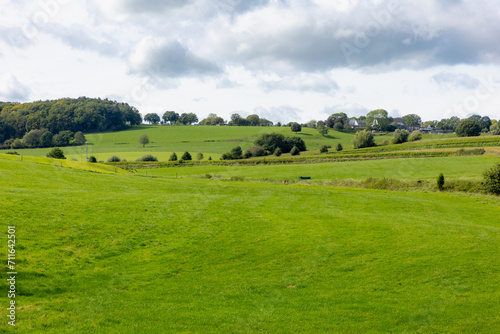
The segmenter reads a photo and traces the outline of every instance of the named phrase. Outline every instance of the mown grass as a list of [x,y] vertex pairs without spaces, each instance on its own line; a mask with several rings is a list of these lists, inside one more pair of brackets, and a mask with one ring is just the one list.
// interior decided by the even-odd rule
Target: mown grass
[[[17,333],[221,333],[388,333],[494,333],[500,331],[500,267],[500,245],[499,198],[479,195],[408,193],[293,185],[289,186],[197,180],[161,179],[122,175],[107,175],[22,161],[0,160],[1,226],[17,225],[18,259]],[[0,304],[7,306],[6,293],[1,293]],[[0,326],[7,331],[5,319]],[[0,287],[7,292],[5,281]]]
[[[143,125],[134,127],[130,130],[110,133],[90,134],[86,135],[88,142],[88,155],[94,155],[99,160],[106,161],[110,156],[115,155],[132,162],[146,154],[154,154],[162,161],[167,161],[172,152],[179,154],[188,151],[193,155],[199,152],[203,152],[206,160],[210,156],[214,159],[219,159],[222,154],[237,146],[241,146],[243,150],[253,146],[254,141],[262,134],[271,132],[280,133],[286,136],[298,136],[304,139],[309,150],[317,150],[322,145],[328,145],[335,147],[339,142],[345,147],[352,147],[352,139],[355,133],[347,133],[332,131],[325,137],[321,136],[316,129],[305,128],[299,133],[293,133],[288,127],[248,127],[184,126],[151,126]],[[69,159],[85,160],[85,147],[81,146],[62,148]],[[17,151],[22,155],[44,156],[51,149],[26,149]],[[151,143],[143,148],[139,143],[139,139],[144,133],[148,135]],[[376,136],[376,142],[380,143],[391,136]]]
[[390,159],[335,162],[304,164],[290,164],[243,166],[199,166],[174,168],[136,169],[135,174],[142,175],[168,177],[202,177],[207,174],[216,175],[224,178],[241,177],[259,179],[265,178],[273,180],[296,179],[300,176],[310,176],[314,180],[320,181],[345,179],[362,180],[369,178],[391,178],[407,180],[424,180],[435,179],[442,172],[446,178],[464,178],[477,180],[481,178],[483,171],[490,167],[495,162],[500,159],[492,156],[467,156],[459,157],[453,156],[451,157]]
[[43,157],[31,156],[25,156],[5,154],[0,154],[0,160],[22,161],[45,165],[49,165],[54,166],[74,169],[85,170],[91,172],[103,173],[107,174],[111,173],[116,174],[130,174],[129,172],[122,169],[116,166],[75,161],[64,159],[56,159]]

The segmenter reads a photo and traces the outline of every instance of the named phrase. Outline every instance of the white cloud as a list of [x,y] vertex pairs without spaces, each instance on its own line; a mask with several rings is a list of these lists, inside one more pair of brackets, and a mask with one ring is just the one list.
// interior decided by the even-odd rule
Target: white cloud
[[14,74],[10,73],[4,73],[0,75],[0,101],[9,102],[25,102],[29,100],[30,89],[19,81]]

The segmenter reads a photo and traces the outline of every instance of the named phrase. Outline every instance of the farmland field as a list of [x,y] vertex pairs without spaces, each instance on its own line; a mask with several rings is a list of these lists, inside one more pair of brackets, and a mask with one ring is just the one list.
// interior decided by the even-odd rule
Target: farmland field
[[[298,185],[289,186],[227,181],[148,178],[130,175],[110,175],[26,161],[0,159],[1,199],[0,215],[3,226],[16,225],[18,258],[17,333],[92,333],[97,332],[118,333],[189,332],[209,333],[214,332],[268,333],[353,332],[492,333],[500,331],[500,267],[500,207],[498,197],[452,193],[394,192]],[[1,294],[0,304],[7,305],[7,294]]]
[[[132,162],[145,154],[154,154],[162,161],[167,161],[171,153],[175,152],[179,155],[186,151],[195,154],[201,151],[207,160],[210,155],[215,160],[219,159],[222,154],[229,151],[236,146],[241,146],[243,150],[253,146],[253,142],[261,135],[265,133],[281,133],[287,136],[298,136],[304,139],[309,150],[317,150],[322,145],[336,146],[339,142],[345,147],[352,147],[352,139],[355,134],[330,131],[326,137],[322,137],[316,129],[304,128],[301,133],[292,133],[288,127],[246,127],[184,126],[148,126],[144,125],[135,127],[126,131],[108,133],[90,134],[86,135],[89,155],[94,155],[99,160],[106,161],[110,156],[115,155]],[[68,158],[84,162],[85,156],[85,146],[65,147],[64,152]],[[28,149],[18,150],[20,154],[25,155],[45,156],[50,149]],[[139,138],[145,134],[149,136],[151,143],[143,148],[139,143]],[[386,139],[390,139],[390,136],[376,136],[376,142],[380,143]]]
[[299,176],[310,176],[313,180],[348,179],[361,180],[369,178],[394,178],[406,180],[434,179],[442,172],[448,178],[464,178],[478,180],[482,178],[482,173],[500,158],[491,156],[453,157],[393,159],[353,161],[326,163],[243,166],[196,166],[173,168],[139,169],[134,172],[139,175],[170,177],[200,177],[211,174],[226,178],[237,177],[260,179],[264,178],[277,180],[290,179],[295,179]]

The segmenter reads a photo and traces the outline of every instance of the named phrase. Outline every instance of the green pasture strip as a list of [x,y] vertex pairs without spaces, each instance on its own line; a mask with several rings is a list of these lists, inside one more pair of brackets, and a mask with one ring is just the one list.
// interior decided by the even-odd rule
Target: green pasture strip
[[[0,212],[2,226],[15,225],[17,245],[17,333],[388,333],[495,333],[500,331],[500,267],[500,243],[499,198],[487,196],[433,193],[407,193],[308,186],[283,186],[198,180],[172,180],[90,173],[84,171],[3,159],[0,168],[2,206]],[[0,304],[7,305],[7,296],[0,293]],[[7,292],[8,284],[4,279],[3,288]],[[0,326],[7,331],[6,320]]]
[[[288,137],[297,136],[304,140],[309,150],[317,150],[322,145],[329,145],[334,147],[340,142],[345,148],[352,147],[353,132],[348,133],[332,131],[325,137],[321,136],[316,129],[305,128],[299,133],[293,133],[288,127],[254,127],[202,126],[151,126],[143,125],[134,127],[128,130],[117,132],[86,134],[88,154],[96,156],[98,160],[106,161],[111,155],[116,155],[123,159],[134,160],[146,154],[155,154],[165,161],[172,152],[189,152],[194,156],[197,152],[202,152],[207,160],[210,155],[214,159],[219,159],[222,154],[237,146],[241,146],[243,150],[253,146],[254,141],[264,133],[280,133]],[[85,161],[85,146],[71,146],[62,148],[66,156],[81,161]],[[38,149],[23,149],[17,150],[21,155],[44,156],[52,149],[46,148]],[[150,139],[150,144],[143,147],[139,143],[139,138],[146,133]],[[375,142],[380,143],[385,139],[390,139],[391,135],[375,136]]]
[[125,174],[129,174],[129,172],[118,167],[100,164],[95,164],[83,162],[73,161],[65,159],[56,159],[40,157],[32,156],[22,156],[16,155],[0,154],[0,165],[4,161],[10,160],[11,161],[20,161],[28,163],[34,163],[46,165],[76,169],[94,172],[102,173]]
[[299,176],[310,176],[313,180],[320,181],[345,179],[362,180],[369,178],[385,178],[409,180],[433,180],[442,172],[446,178],[465,178],[477,180],[482,179],[482,173],[500,159],[492,156],[473,156],[453,157],[437,157],[429,159],[408,158],[334,162],[302,164],[260,165],[251,166],[243,165],[238,166],[234,165],[222,166],[212,165],[196,166],[181,168],[136,169],[135,174],[142,175],[168,177],[203,177],[207,175],[225,178],[243,177],[253,179],[268,179],[273,180],[298,179]]
[[294,164],[304,164],[349,161],[369,160],[413,157],[414,158],[443,157],[455,155],[455,151],[424,151],[420,152],[396,152],[363,154],[327,155],[320,156],[314,155],[310,156],[280,157],[269,156],[260,158],[235,160],[192,161],[152,162],[132,162],[106,163],[111,166],[117,166],[126,169],[146,169],[176,167],[211,166],[240,166]]
[[385,152],[395,151],[414,150],[439,149],[456,148],[472,148],[489,147],[500,146],[500,136],[479,136],[481,137],[451,138],[431,140],[425,140],[394,145],[390,145],[344,151],[343,154],[348,153],[362,153]]

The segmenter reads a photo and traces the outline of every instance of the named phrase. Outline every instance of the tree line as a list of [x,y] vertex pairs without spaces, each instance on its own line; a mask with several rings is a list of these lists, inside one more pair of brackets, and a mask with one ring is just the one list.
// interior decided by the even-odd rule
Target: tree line
[[[66,98],[55,100],[39,101],[27,103],[20,103],[0,102],[0,143],[5,147],[11,146],[16,139],[22,140],[28,133],[32,134],[26,139],[35,138],[30,142],[23,143],[30,147],[43,147],[55,145],[59,146],[60,141],[67,143],[66,138],[70,137],[69,142],[73,141],[75,134],[79,132],[84,133],[112,131],[122,130],[134,125],[142,124],[142,116],[136,108],[124,103],[114,101],[81,97],[77,99]],[[52,134],[53,144],[50,144],[49,138]]]
[[[228,122],[221,117],[214,113],[211,113],[205,118],[200,121],[197,115],[193,113],[184,113],[180,114],[174,111],[166,111],[161,117],[155,113],[149,113],[144,116],[144,121],[156,125],[160,124],[165,125],[190,125],[195,124],[213,126],[221,125],[234,126],[274,126],[273,122],[254,114],[250,115],[245,118],[236,113],[231,115],[231,120]],[[280,122],[277,126],[281,126]]]

